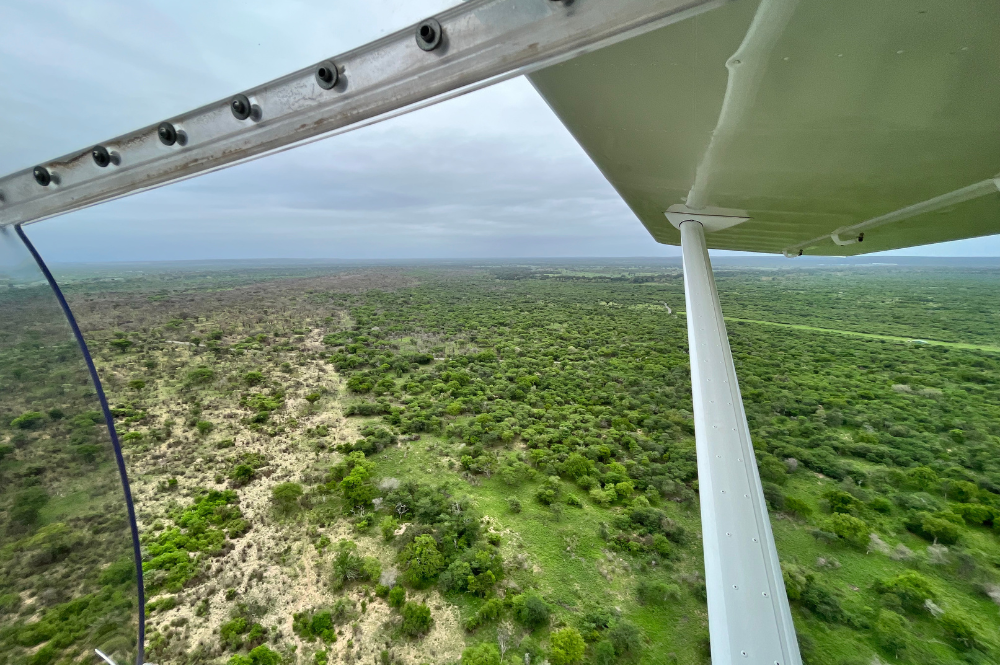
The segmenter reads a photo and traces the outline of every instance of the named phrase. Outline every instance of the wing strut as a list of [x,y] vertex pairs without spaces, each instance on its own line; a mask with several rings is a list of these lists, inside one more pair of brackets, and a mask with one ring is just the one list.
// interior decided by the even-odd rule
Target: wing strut
[[719,665],[801,665],[801,660],[728,339],[705,240],[705,226],[698,220],[680,222],[690,359],[712,662]]

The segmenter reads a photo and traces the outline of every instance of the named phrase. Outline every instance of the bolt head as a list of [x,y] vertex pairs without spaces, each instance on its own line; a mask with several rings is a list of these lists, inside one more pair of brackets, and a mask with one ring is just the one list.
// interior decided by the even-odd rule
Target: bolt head
[[176,130],[172,124],[168,122],[163,122],[158,126],[157,134],[160,140],[164,145],[171,146],[177,141],[177,134]]
[[33,176],[37,183],[42,186],[48,186],[51,182],[51,174],[44,166],[36,166],[33,170]]
[[230,105],[230,109],[235,117],[240,120],[245,120],[250,116],[252,108],[250,101],[245,95],[239,94],[232,98]]
[[317,67],[315,75],[317,83],[322,89],[332,89],[338,83],[339,77],[339,72],[336,64],[331,61],[327,61],[322,63]]
[[427,19],[418,25],[416,33],[416,41],[418,45],[422,50],[429,51],[436,49],[440,45],[443,32],[440,23],[435,19]]
[[99,145],[93,148],[92,153],[92,157],[96,165],[103,168],[109,165],[111,161],[111,157],[110,154],[105,147]]

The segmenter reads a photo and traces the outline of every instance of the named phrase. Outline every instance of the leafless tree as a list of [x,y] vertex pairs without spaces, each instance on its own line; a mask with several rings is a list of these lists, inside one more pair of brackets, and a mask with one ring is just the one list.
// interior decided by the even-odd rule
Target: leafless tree
[[396,504],[395,511],[399,518],[401,518],[409,511],[408,506],[404,503],[401,502]]
[[497,642],[501,657],[500,661],[502,664],[506,652],[512,648],[513,644],[513,630],[512,625],[507,621],[505,621],[500,623],[497,629]]

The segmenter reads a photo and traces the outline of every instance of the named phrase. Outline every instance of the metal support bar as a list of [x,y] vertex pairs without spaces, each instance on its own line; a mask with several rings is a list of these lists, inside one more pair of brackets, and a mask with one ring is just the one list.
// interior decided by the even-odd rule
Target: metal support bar
[[470,0],[418,24],[351,51],[231,97],[0,179],[0,226],[32,222],[228,166],[377,121],[544,67],[683,19],[724,3],[720,0]]
[[709,622],[712,662],[717,665],[802,665],[745,414],[706,244],[704,226],[695,220],[680,223],[688,331]]
[[[840,227],[828,235],[824,235],[784,248],[782,252],[786,258],[801,256],[804,250],[824,241],[829,237],[837,246],[845,246],[864,241],[865,231],[895,223],[985,196],[996,194],[1000,189],[1000,176],[997,176],[894,211],[853,225]],[[847,233],[848,238],[842,238]]]

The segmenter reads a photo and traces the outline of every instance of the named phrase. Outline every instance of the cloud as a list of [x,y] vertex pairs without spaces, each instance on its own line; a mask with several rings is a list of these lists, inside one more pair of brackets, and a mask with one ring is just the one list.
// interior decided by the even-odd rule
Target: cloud
[[[678,255],[678,249],[656,244],[525,79],[517,79],[402,117],[247,164],[33,225],[27,229],[44,255],[53,261],[85,261],[231,258],[365,258]],[[0,22],[8,28],[0,45],[5,100],[0,113],[0,173],[20,169],[162,119],[321,60],[411,24],[448,6],[446,0],[340,0],[336,2],[245,0],[238,2],[67,0],[38,0],[28,3],[0,0]],[[955,249],[982,254],[982,240]]]

